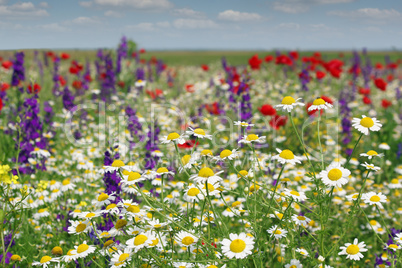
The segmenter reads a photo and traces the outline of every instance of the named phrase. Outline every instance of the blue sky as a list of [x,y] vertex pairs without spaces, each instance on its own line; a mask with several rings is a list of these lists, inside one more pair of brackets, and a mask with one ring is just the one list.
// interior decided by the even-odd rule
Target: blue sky
[[396,0],[249,0],[207,0],[201,1],[179,0],[63,0],[43,1],[39,0],[23,1],[0,0],[0,49],[45,48],[55,49],[72,48],[86,48],[115,47],[123,35],[135,41],[142,47],[149,49],[297,49],[305,50],[320,49],[360,49],[365,47],[370,50],[402,48],[402,1]]

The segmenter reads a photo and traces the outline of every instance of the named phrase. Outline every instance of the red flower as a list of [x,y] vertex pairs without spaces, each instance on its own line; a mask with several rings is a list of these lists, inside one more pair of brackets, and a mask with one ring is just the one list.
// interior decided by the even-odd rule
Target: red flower
[[326,63],[323,63],[324,68],[334,77],[336,78],[340,78],[340,75],[342,71],[343,63],[341,60],[337,59],[334,59]]
[[367,96],[364,96],[363,98],[363,102],[366,104],[371,104],[372,103],[371,99]]
[[124,88],[125,86],[125,82],[124,81],[120,81],[116,84],[121,88]]
[[3,107],[3,102],[1,97],[0,99],[0,111],[1,111]]
[[382,64],[380,63],[376,63],[375,68],[379,70],[380,70],[384,68]]
[[316,77],[319,81],[320,80],[326,76],[326,73],[322,71],[319,71],[319,69],[316,73]]
[[381,103],[383,108],[385,108],[385,109],[392,105],[392,102],[386,99],[383,99]]
[[272,61],[274,58],[272,55],[267,55],[264,60],[266,61],[264,62],[268,62],[267,63]]
[[257,109],[262,113],[260,114],[263,114],[265,116],[272,116],[276,115],[276,109],[271,106],[272,105],[266,104],[261,107]]
[[277,130],[282,126],[284,126],[286,124],[287,120],[287,116],[281,115],[283,116],[276,115],[269,121],[270,126]]
[[146,60],[144,59],[140,59],[140,63],[143,64],[147,63],[146,62]]
[[59,75],[59,81],[62,87],[63,86],[67,83],[66,82],[63,76]]
[[201,67],[203,70],[204,71],[208,71],[209,70],[209,66],[205,64],[202,64]]
[[194,85],[192,84],[186,84],[185,87],[186,91],[190,93],[193,93],[194,91]]
[[69,68],[69,72],[72,74],[77,74],[79,71],[77,67],[76,66],[72,66]]
[[326,102],[330,104],[333,104],[333,100],[330,98],[324,95],[322,95],[321,98],[322,99]]
[[[314,110],[310,111],[308,110],[311,105],[312,107],[313,103],[309,102],[310,103],[307,103],[305,107],[307,112],[309,116],[315,115],[318,110]],[[321,115],[323,115],[323,110],[320,110]]]
[[248,62],[252,70],[259,70],[260,68],[261,63],[262,65],[262,59],[259,59],[257,54],[256,54],[250,58]]
[[199,143],[198,141],[195,145],[195,140],[189,140],[187,141],[186,142],[182,144],[178,144],[178,148],[185,149],[190,149],[194,147],[194,144],[196,148],[199,144]]
[[390,82],[392,82],[394,78],[392,74],[389,74],[387,77],[387,81]]
[[210,114],[218,115],[220,114],[219,110],[219,106],[217,102],[212,103],[214,104],[206,104],[205,107]]
[[9,61],[5,61],[3,62],[2,63],[2,67],[6,69],[8,69],[12,67],[13,66],[13,62]]
[[74,80],[72,84],[72,85],[76,90],[77,88],[77,90],[82,88],[82,82],[79,80]]
[[299,56],[298,52],[296,51],[293,51],[289,52],[289,54],[290,55],[292,59],[297,60],[298,60]]
[[3,92],[9,89],[10,87],[11,86],[7,83],[3,82],[1,85],[1,91]]
[[398,66],[398,64],[396,63],[389,63],[387,66],[388,69],[396,69]]
[[375,84],[377,88],[383,91],[385,91],[387,86],[387,83],[381,78],[376,78],[374,81]]
[[146,50],[143,48],[139,50],[139,53],[144,54],[142,53],[146,53]]
[[50,51],[49,51],[46,53],[47,57],[54,58],[55,57],[54,52]]
[[366,95],[370,95],[371,92],[369,88],[360,88],[359,91],[360,94]]
[[132,52],[131,57],[134,58],[138,55],[137,54],[136,52]]
[[276,58],[276,64],[279,65],[284,64],[282,65],[287,65],[291,66],[293,63],[293,61],[287,56],[285,55],[281,55]]
[[36,83],[33,86],[33,88],[31,83],[28,87],[29,94],[30,92],[31,94],[34,93],[36,94],[40,92],[41,88],[41,86]]
[[60,55],[61,59],[66,60],[70,58],[70,55],[67,53],[61,53],[61,57]]

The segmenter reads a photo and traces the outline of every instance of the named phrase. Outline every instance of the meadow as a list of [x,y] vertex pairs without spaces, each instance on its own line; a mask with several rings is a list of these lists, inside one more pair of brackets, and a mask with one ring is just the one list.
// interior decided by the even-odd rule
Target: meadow
[[130,48],[124,37],[116,49],[54,51],[48,50],[0,51],[0,249],[0,267],[176,267],[180,268],[283,267],[290,268],[313,267],[402,267],[402,204],[401,199],[402,177],[402,89],[399,52],[295,51],[151,51]]

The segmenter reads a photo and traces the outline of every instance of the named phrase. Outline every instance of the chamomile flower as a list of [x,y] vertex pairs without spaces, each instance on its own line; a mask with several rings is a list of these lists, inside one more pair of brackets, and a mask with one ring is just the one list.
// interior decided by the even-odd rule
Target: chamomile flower
[[124,162],[120,160],[114,160],[112,164],[109,166],[104,166],[103,169],[104,167],[104,172],[107,173],[112,173],[119,170],[125,166]]
[[99,207],[110,204],[110,202],[115,200],[115,193],[110,194],[110,195],[106,193],[101,193],[97,198],[97,199],[92,201],[92,204]]
[[358,261],[365,256],[360,252],[365,252],[368,250],[364,247],[366,247],[365,242],[361,242],[359,243],[357,238],[355,238],[353,244],[349,243],[346,243],[345,246],[340,247],[341,250],[342,251],[337,254],[340,255],[347,255],[347,257],[345,258]]
[[276,225],[273,226],[269,229],[267,231],[269,234],[277,239],[279,239],[285,237],[286,237],[286,236],[288,232],[289,231],[285,231],[287,230],[281,228]]
[[239,154],[236,149],[231,150],[225,149],[222,151],[221,151],[220,155],[216,157],[215,158],[216,161],[221,161],[227,159],[232,160],[236,158]]
[[247,122],[243,121],[234,121],[234,125],[244,127],[250,127],[255,125],[253,124],[251,124]]
[[301,262],[295,259],[292,259],[289,264],[287,264],[286,263],[285,268],[301,268],[304,266],[300,263]]
[[39,262],[33,262],[32,265],[35,266],[40,266],[44,268],[50,267],[48,266],[51,265],[52,262],[54,262],[58,263],[60,259],[58,258],[53,258],[49,256],[43,256]]
[[384,203],[388,200],[387,199],[385,195],[381,193],[370,192],[368,193],[363,194],[361,199],[367,204],[372,205],[379,205],[381,208],[382,206],[381,202],[382,203]]
[[86,233],[92,230],[92,225],[89,220],[83,221],[73,221],[71,220],[69,221],[71,225],[68,228],[68,233],[71,234],[77,234]]
[[192,135],[198,138],[202,139],[206,138],[212,140],[212,135],[210,135],[206,134],[204,130],[200,128],[192,129],[194,128],[189,127],[190,130],[186,131],[186,134],[190,136],[191,135]]
[[304,106],[304,104],[297,101],[301,100],[301,98],[296,99],[296,101],[293,97],[289,96],[287,96],[283,98],[281,104],[275,106],[276,109],[281,109],[290,113],[294,107],[299,106]]
[[177,241],[181,247],[188,247],[193,245],[197,243],[198,242],[198,238],[191,233],[189,232],[184,231],[180,231],[175,237],[175,241]]
[[324,109],[325,110],[333,107],[333,105],[327,102],[321,98],[316,98],[313,102],[313,103],[308,109],[308,111],[320,110]]
[[229,239],[225,239],[221,242],[222,246],[222,253],[227,257],[230,259],[234,258],[239,259],[243,259],[249,255],[253,253],[251,251],[254,247],[254,238],[248,236],[244,233],[236,234],[231,233],[230,235],[229,233]]
[[112,255],[111,262],[113,264],[112,267],[124,267],[130,262],[132,254],[132,250],[128,247],[123,250],[117,250],[117,252]]
[[297,250],[296,248],[296,252],[298,252],[302,255],[305,256],[309,256],[309,253],[307,252],[308,251],[302,248],[298,248]]
[[394,251],[401,249],[401,246],[400,246],[396,244],[387,244],[384,249],[386,250],[387,249]]
[[202,200],[204,199],[204,195],[202,191],[200,191],[199,187],[196,187],[196,186],[192,184],[188,186],[185,191],[184,194],[183,198],[187,201],[190,202],[196,201],[197,199]]
[[170,171],[165,167],[161,167],[156,170],[157,175],[163,176],[162,175],[168,174],[173,176],[174,174],[174,172]]
[[246,135],[238,142],[241,143],[249,144],[252,143],[264,143],[266,139],[266,136],[259,137],[258,135],[254,134],[248,134],[250,135]]
[[362,156],[368,157],[369,160],[373,158],[374,157],[378,157],[380,158],[384,156],[384,154],[382,153],[378,154],[377,152],[373,150],[369,150],[367,153],[363,153],[359,155]]
[[379,146],[380,149],[385,150],[389,150],[392,148],[386,143],[381,143]]
[[135,171],[128,171],[124,170],[122,174],[123,174],[123,178],[122,178],[121,182],[126,185],[133,185],[139,182],[146,180],[146,177]]
[[372,164],[369,164],[366,162],[363,164],[360,165],[363,166],[368,170],[371,170],[376,171],[381,170],[381,168],[376,166]]
[[83,243],[78,246],[75,246],[75,249],[71,252],[74,256],[76,259],[83,258],[84,258],[90,254],[96,251],[96,247],[91,245],[87,245],[86,241],[83,242]]
[[369,132],[372,131],[379,131],[381,128],[382,124],[375,118],[366,117],[365,115],[362,115],[362,119],[358,118],[353,118],[352,123],[353,123],[352,126],[358,130],[360,132],[366,135],[369,135]]
[[292,219],[295,223],[297,225],[307,226],[311,220],[311,219],[302,215],[294,215],[291,217]]
[[216,173],[213,172],[213,170],[207,167],[204,167],[199,170],[198,174],[190,176],[190,180],[192,180],[196,183],[203,184],[207,181],[210,183],[214,183],[220,181],[222,181],[222,178],[218,176],[216,176],[224,171],[220,171]]
[[397,234],[396,234],[394,238],[396,242],[402,246],[402,232]]
[[185,139],[189,137],[186,135],[179,135],[178,133],[174,132],[171,133],[167,135],[169,136],[165,136],[162,138],[160,140],[162,144],[167,144],[171,142],[176,142],[178,144],[183,144],[187,141]]
[[135,87],[144,87],[146,84],[146,80],[142,80],[140,79],[138,80],[134,83]]
[[304,193],[304,192],[299,191],[301,192],[295,190],[285,189],[284,192],[285,195],[291,197],[300,202],[305,201],[307,199],[308,199]]
[[33,151],[29,154],[37,156],[39,158],[49,158],[50,156],[50,155],[49,151],[35,147]]
[[128,248],[133,250],[134,252],[135,253],[145,247],[150,247],[150,246],[153,242],[151,241],[155,240],[155,237],[151,232],[147,231],[149,232],[144,232],[139,234],[133,238],[130,239],[126,241],[126,244]]
[[277,160],[282,164],[291,163],[289,164],[296,165],[296,163],[301,163],[302,158],[294,155],[292,151],[287,149],[283,150],[283,151],[277,148],[278,149],[276,149],[279,154],[272,157],[273,160]]
[[195,265],[189,262],[174,262],[173,265],[173,267],[178,268],[193,268],[194,266]]
[[321,171],[318,176],[319,177],[320,177],[323,183],[328,186],[336,187],[340,187],[348,182],[348,177],[350,176],[351,172],[347,169],[343,168],[338,165],[334,164],[332,164],[326,168],[326,170]]

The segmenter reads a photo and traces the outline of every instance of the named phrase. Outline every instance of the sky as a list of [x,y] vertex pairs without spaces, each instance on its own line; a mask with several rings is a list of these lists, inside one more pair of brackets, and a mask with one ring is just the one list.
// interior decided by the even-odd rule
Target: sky
[[133,40],[141,47],[151,50],[199,49],[212,50],[261,50],[284,49],[313,50],[336,50],[353,49],[386,50],[402,48],[402,1],[398,0],[232,0],[203,0],[199,1],[181,0],[54,0],[44,1],[40,0],[22,1],[0,0],[0,49],[25,49],[29,48],[72,49],[115,48],[123,36]]

